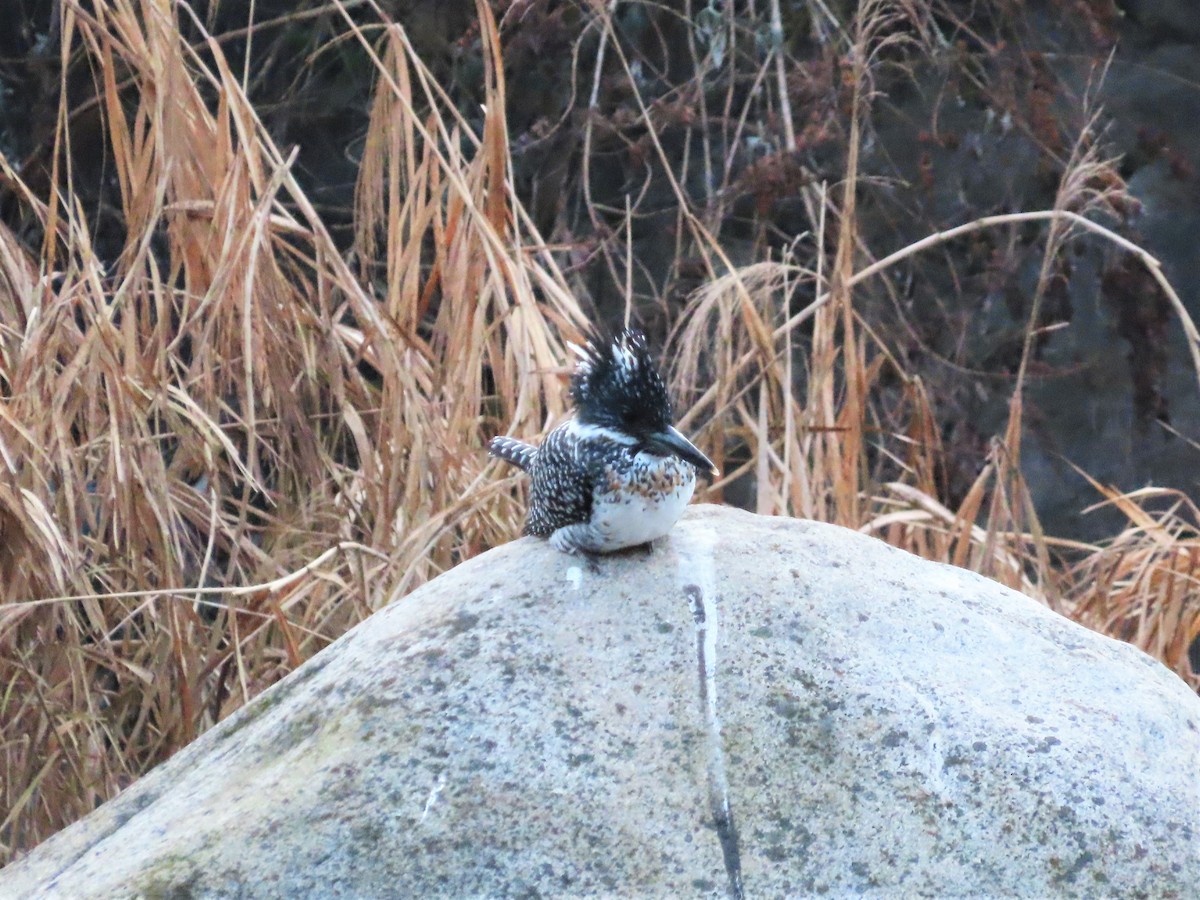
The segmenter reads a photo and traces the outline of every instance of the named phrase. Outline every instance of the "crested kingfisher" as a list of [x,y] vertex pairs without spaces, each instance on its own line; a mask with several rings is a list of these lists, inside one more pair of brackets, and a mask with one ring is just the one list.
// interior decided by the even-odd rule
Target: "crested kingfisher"
[[647,543],[669,532],[693,495],[697,472],[712,479],[720,474],[712,462],[672,425],[673,407],[664,382],[651,357],[643,333],[626,329],[606,344],[593,337],[585,347],[573,347],[580,358],[569,388],[575,407],[574,415],[552,431],[539,448],[507,436],[494,437],[488,453],[529,473],[532,481],[525,534],[547,537],[556,549],[571,554],[602,554]]

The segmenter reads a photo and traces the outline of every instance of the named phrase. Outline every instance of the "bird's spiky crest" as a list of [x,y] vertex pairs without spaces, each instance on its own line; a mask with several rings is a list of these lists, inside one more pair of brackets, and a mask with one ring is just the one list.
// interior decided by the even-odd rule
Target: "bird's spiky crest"
[[573,347],[580,358],[571,383],[571,396],[577,408],[577,416],[582,422],[621,429],[630,433],[663,430],[671,424],[673,409],[666,386],[652,358],[643,334],[636,330],[623,330],[609,341],[593,334],[585,347]]

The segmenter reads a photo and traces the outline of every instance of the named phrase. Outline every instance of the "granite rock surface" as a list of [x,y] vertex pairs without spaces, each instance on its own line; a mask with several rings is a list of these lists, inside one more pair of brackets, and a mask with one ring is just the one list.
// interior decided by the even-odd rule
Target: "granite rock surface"
[[790,896],[1192,897],[1200,876],[1200,700],[1168,670],[1133,648],[1100,636],[983,577],[920,559],[843,528],[698,505],[653,549],[603,558],[597,573],[532,537],[477,557],[381,611],[112,801],[0,873],[0,895],[7,897]]

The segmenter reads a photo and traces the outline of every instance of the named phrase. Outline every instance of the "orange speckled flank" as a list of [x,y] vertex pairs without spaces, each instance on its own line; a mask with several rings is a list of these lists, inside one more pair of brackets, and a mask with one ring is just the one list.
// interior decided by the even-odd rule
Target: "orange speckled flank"
[[694,491],[696,476],[694,466],[672,457],[663,457],[648,453],[627,453],[604,467],[604,478],[597,483],[590,520],[570,527],[561,544],[572,545],[590,552],[608,552],[653,541],[667,534],[684,510]]
[[694,480],[694,473],[683,464],[679,464],[674,461],[658,458],[651,464],[639,464],[630,469],[619,470],[612,465],[605,466],[606,490],[602,493],[626,493],[636,495],[647,500],[661,499],[665,495],[675,493],[686,483]]

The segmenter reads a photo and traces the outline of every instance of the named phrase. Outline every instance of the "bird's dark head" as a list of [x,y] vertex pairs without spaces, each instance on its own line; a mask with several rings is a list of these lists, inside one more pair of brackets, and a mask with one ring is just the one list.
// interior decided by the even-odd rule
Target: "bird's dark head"
[[581,423],[606,428],[634,438],[641,447],[659,455],[674,455],[691,463],[706,474],[715,476],[717,471],[713,463],[672,426],[673,408],[665,383],[651,356],[643,334],[635,330],[624,330],[608,342],[594,337],[583,347],[575,347],[580,359],[571,382],[571,394],[577,409],[576,416]]
[[571,395],[577,409],[577,418],[582,422],[633,434],[645,431],[660,431],[672,424],[673,408],[666,386],[651,357],[643,333],[627,329],[608,342],[594,337],[583,347],[574,347],[580,358],[571,382]]

